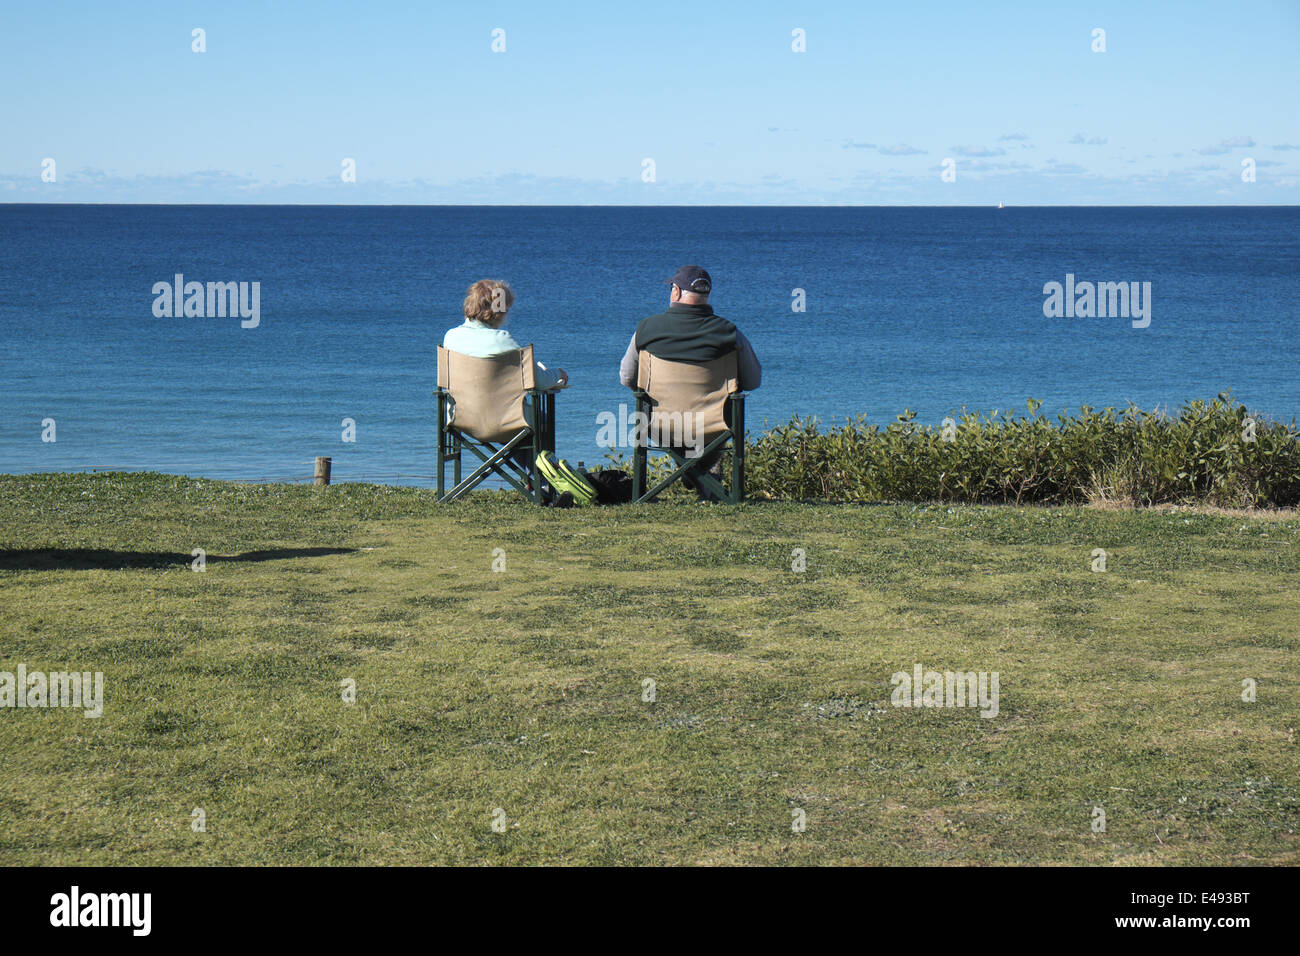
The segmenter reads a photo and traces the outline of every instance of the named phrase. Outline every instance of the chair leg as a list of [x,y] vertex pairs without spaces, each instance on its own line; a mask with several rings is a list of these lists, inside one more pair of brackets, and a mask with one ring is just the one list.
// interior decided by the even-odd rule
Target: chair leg
[[533,427],[531,439],[532,463],[528,477],[528,481],[532,489],[528,496],[533,503],[540,506],[545,504],[545,494],[542,487],[543,481],[537,462],[542,452],[555,452],[555,400],[554,393],[538,390],[533,390],[528,400],[531,404]]
[[437,395],[437,424],[436,433],[437,441],[436,464],[437,468],[436,477],[436,490],[438,499],[441,500],[445,492],[445,472],[447,443],[446,428],[446,401],[445,396],[440,390]]
[[648,451],[646,447],[639,444],[634,447],[633,458],[633,502],[639,502],[645,490],[646,483],[647,463]]
[[731,492],[729,496],[730,503],[739,504],[745,500],[745,487],[744,470],[745,446],[744,395],[733,395],[731,399],[731,417],[730,428],[732,436],[733,467],[732,471]]
[[553,393],[546,393],[546,425],[544,449],[553,453],[556,449],[556,399]]
[[[648,428],[638,428],[635,432],[634,439],[633,462],[633,478],[632,501],[636,503],[640,502],[646,489],[647,477],[648,439]],[[643,399],[641,393],[637,392],[635,404],[636,418],[647,422],[650,411],[649,403]],[[640,419],[643,414],[646,419]]]
[[745,494],[744,479],[744,460],[745,450],[743,437],[733,436],[733,472],[731,478],[730,504],[738,504],[744,501]]
[[534,429],[532,436],[532,450],[533,454],[530,481],[532,489],[532,499],[534,504],[541,506],[544,502],[541,474],[537,464],[538,458],[542,452],[546,450],[544,430],[547,426],[543,425],[543,430]]

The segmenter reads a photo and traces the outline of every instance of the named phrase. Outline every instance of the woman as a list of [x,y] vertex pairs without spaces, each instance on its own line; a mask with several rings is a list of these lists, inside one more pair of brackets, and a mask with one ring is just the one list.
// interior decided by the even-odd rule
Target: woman
[[[506,281],[485,279],[477,281],[469,287],[463,303],[464,323],[447,331],[442,346],[451,351],[474,358],[487,358],[504,353],[520,351],[521,347],[504,328],[509,311],[514,302],[514,295]],[[542,363],[536,362],[535,385],[543,390],[551,390],[565,387],[570,380],[564,369],[549,370]],[[511,452],[510,457],[526,472],[531,473],[533,469],[533,454],[531,448],[520,447]],[[531,425],[531,406],[524,411]]]

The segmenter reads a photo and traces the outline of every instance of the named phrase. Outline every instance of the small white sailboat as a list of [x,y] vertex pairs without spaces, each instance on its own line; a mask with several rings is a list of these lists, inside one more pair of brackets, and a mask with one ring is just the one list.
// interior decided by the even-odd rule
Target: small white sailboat
[[998,209],[1003,209],[1005,208],[1003,203],[999,201]]

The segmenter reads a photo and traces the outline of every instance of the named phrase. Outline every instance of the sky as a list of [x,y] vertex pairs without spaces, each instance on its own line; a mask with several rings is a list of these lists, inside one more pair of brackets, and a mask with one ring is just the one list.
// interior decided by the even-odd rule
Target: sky
[[1300,204],[1300,0],[1229,2],[966,2],[523,3],[183,2],[54,2],[4,4],[0,27],[0,202],[913,205]]

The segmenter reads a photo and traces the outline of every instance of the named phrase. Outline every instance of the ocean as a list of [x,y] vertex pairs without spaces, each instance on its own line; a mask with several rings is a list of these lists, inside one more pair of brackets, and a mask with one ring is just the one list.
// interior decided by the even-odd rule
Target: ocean
[[[602,462],[598,417],[632,401],[616,370],[638,320],[667,306],[666,278],[682,263],[699,263],[713,275],[713,307],[747,333],[763,365],[763,385],[746,399],[750,434],[800,415],[835,423],[860,415],[884,425],[908,408],[929,424],[968,411],[1021,410],[1034,397],[1048,414],[1109,405],[1171,406],[1227,390],[1257,413],[1288,421],[1300,414],[1300,207],[1062,207],[1058,208],[778,207],[123,206],[11,204],[0,206],[0,472],[147,470],[242,480],[310,478],[314,456],[332,456],[334,480],[429,485],[433,476],[436,349],[447,329],[460,323],[464,289],[477,278],[506,278],[518,297],[507,328],[546,364],[567,369],[573,384],[558,400],[558,451],[571,461]],[[156,284],[189,281],[258,283],[258,318],[155,315]],[[1126,283],[1146,315],[1045,315],[1046,284]]]

